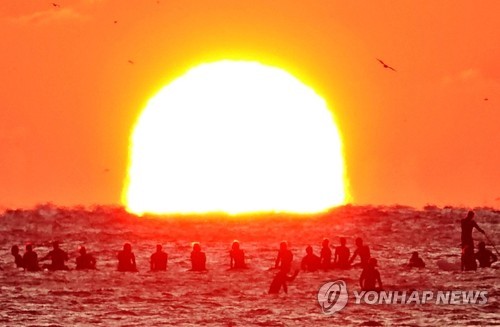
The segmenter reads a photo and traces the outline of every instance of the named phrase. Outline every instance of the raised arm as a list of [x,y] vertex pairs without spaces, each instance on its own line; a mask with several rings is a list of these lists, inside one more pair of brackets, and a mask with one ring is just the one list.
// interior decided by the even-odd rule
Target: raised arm
[[278,252],[278,255],[275,261],[275,268],[278,268],[279,266],[279,264],[281,260],[281,252]]
[[359,253],[358,254],[358,249],[356,249],[353,254],[353,255],[349,261],[349,263],[352,263],[358,255]]
[[376,283],[377,281],[380,288],[382,288],[383,287],[379,271],[377,269],[376,274]]

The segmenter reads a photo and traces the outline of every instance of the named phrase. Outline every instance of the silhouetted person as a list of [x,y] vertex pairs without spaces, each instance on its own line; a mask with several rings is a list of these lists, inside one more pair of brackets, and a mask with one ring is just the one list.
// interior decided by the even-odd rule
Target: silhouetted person
[[425,267],[425,263],[424,262],[419,256],[418,252],[414,251],[416,252],[413,252],[408,264],[408,267],[413,268],[423,268]]
[[349,269],[350,267],[349,256],[350,258],[350,252],[349,248],[346,247],[346,239],[343,237],[340,238],[340,243],[341,245],[336,247],[335,250],[334,263],[334,267],[340,269]]
[[65,265],[65,262],[69,260],[68,254],[59,247],[59,241],[58,243],[57,241],[52,244],[53,248],[46,256],[42,257],[39,261],[51,260],[51,264],[45,265],[43,265],[43,268],[45,268],[51,271],[62,270],[69,270],[68,266]]
[[464,219],[461,220],[461,243],[463,248],[466,244],[467,245],[472,249],[474,249],[474,243],[473,239],[472,234],[473,229],[475,228],[480,232],[483,234],[485,233],[477,224],[474,220],[474,215],[475,215],[473,211],[469,211],[467,215]]
[[280,244],[280,247],[277,258],[275,262],[275,268],[280,268],[280,270],[284,270],[287,274],[291,269],[291,265],[293,260],[293,256],[292,252],[288,249],[288,245],[286,241],[282,241]]
[[17,245],[13,245],[11,248],[11,253],[14,257],[14,261],[16,265],[17,268],[23,268],[23,258],[20,254],[19,248]]
[[162,250],[162,245],[158,244],[157,244],[156,248],[156,252],[151,255],[150,260],[150,270],[153,271],[165,271],[167,270],[168,258],[168,254]]
[[191,253],[191,254],[192,271],[206,271],[206,257],[205,253],[201,251],[201,247],[199,243],[194,243],[193,245],[193,249]]
[[313,249],[310,245],[306,247],[306,255],[302,260],[301,265],[301,269],[305,271],[313,272],[318,270],[319,269],[321,264],[320,257],[319,257],[313,253]]
[[246,266],[244,256],[244,251],[240,249],[240,245],[238,241],[234,241],[232,245],[232,247],[230,251],[230,268],[233,269],[242,269],[246,268]]
[[328,239],[324,239],[322,243],[322,248],[320,254],[320,256],[321,268],[327,270],[331,268],[331,264],[332,252],[330,248],[329,241]]
[[357,247],[352,256],[349,262],[352,265],[353,262],[358,255],[360,258],[360,265],[356,264],[355,266],[360,266],[364,268],[368,262],[371,256],[370,255],[370,251],[368,246],[363,244],[363,240],[361,238],[357,238],[355,242],[355,243]]
[[464,271],[468,271],[477,270],[477,265],[473,247],[469,244],[465,244],[462,248],[461,263],[461,270]]
[[32,245],[31,244],[27,244],[25,250],[25,252],[23,256],[23,266],[26,271],[39,271],[40,269],[38,262],[38,258],[37,254],[33,249]]
[[366,291],[380,291],[383,287],[379,272],[376,268],[377,264],[377,260],[374,258],[370,258],[367,263],[362,272],[359,280],[361,288],[361,290]]
[[134,253],[132,252],[132,248],[130,243],[125,243],[123,247],[123,250],[118,253],[117,257],[118,261],[118,265],[117,270],[121,272],[137,272],[136,262]]
[[287,293],[288,291],[287,282],[290,282],[294,280],[298,274],[299,270],[296,270],[294,274],[290,277],[285,270],[281,269],[280,270],[274,277],[269,289],[268,294],[278,294],[281,288],[283,287],[284,292]]
[[485,248],[485,243],[483,242],[479,242],[478,245],[478,250],[475,255],[475,257],[479,263],[479,267],[483,268],[486,267],[491,267],[492,263],[497,261],[497,256],[495,255],[489,250]]
[[79,249],[79,251],[80,255],[76,258],[76,269],[79,270],[92,270],[96,269],[96,260],[91,254],[87,253],[86,248],[82,245]]

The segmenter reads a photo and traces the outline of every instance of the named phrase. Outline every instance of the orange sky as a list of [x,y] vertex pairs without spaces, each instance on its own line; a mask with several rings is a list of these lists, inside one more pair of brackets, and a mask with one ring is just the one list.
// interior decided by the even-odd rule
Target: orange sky
[[[135,121],[149,97],[164,85],[198,63],[228,58],[255,60],[284,68],[317,90],[332,108],[343,137],[351,193],[355,204],[458,205],[472,206],[479,205],[500,207],[500,46],[499,0],[481,1],[480,5],[470,1],[293,1],[285,0],[245,1],[223,0],[92,0],[58,1],[60,8],[43,1],[3,0],[0,12],[0,207],[28,206],[48,201],[63,205],[119,203],[127,165],[128,137]],[[375,58],[380,58],[396,68],[397,73],[383,68]]]

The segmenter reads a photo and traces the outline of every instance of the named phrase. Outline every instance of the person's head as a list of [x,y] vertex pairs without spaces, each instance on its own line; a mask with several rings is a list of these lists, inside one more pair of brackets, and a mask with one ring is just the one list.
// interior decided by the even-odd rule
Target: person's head
[[85,246],[80,246],[79,251],[79,252],[81,255],[85,255],[86,254],[86,250]]
[[478,243],[478,249],[480,250],[484,250],[485,248],[485,242],[482,241]]
[[17,245],[13,245],[11,248],[11,253],[12,255],[16,255],[19,254],[19,247]]
[[201,247],[199,243],[194,243],[193,246],[193,251],[196,252],[201,252]]
[[356,238],[355,242],[356,246],[360,247],[363,246],[363,240],[359,237],[357,238]]
[[162,250],[162,245],[161,244],[157,244],[156,246],[156,250],[157,252],[161,252]]
[[377,260],[374,258],[370,258],[368,262],[368,266],[373,268],[377,266]]
[[324,240],[323,238],[322,245],[324,247],[328,247],[329,245],[329,240],[325,238]]
[[288,245],[286,241],[282,241],[280,244],[280,250],[282,250],[283,251],[288,249]]
[[308,245],[306,248],[306,252],[307,254],[311,254],[313,253],[313,249],[312,246]]
[[469,221],[470,220],[473,219],[475,214],[474,213],[473,211],[469,211],[466,217]]
[[342,237],[341,236],[340,241],[341,246],[345,246],[346,244],[346,238]]
[[240,249],[240,245],[238,241],[234,240],[236,241],[233,241],[232,246],[232,250],[238,250]]
[[54,241],[52,244],[53,249],[59,249],[59,242],[58,241]]
[[416,251],[412,253],[412,259],[417,259],[419,255],[417,251]]
[[29,252],[33,251],[33,247],[31,243],[27,243],[25,248],[27,252]]
[[130,252],[132,251],[132,247],[130,243],[125,243],[123,246],[123,250],[126,252]]

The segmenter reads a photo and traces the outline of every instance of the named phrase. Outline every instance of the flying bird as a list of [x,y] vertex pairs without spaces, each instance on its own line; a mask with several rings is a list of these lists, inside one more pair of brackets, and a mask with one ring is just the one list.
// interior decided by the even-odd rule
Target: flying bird
[[51,3],[53,7],[60,8],[60,4],[56,3]]
[[384,68],[387,68],[392,70],[396,72],[396,70],[392,67],[388,65],[381,60],[377,58],[378,61],[382,64]]
[[484,101],[488,101],[489,99],[488,98],[484,98]]
[[130,64],[134,64],[134,61],[130,60],[128,60],[129,65]]

